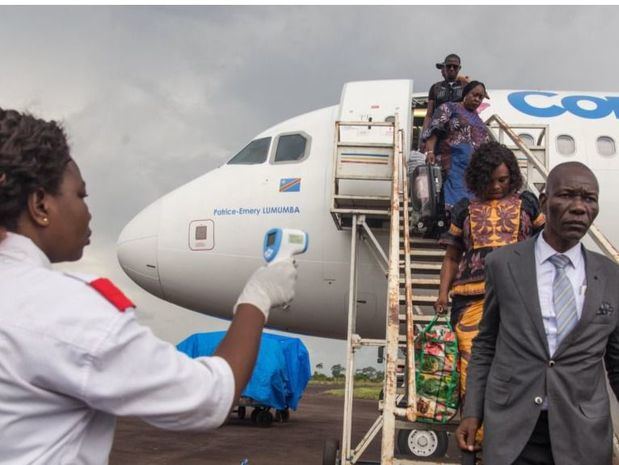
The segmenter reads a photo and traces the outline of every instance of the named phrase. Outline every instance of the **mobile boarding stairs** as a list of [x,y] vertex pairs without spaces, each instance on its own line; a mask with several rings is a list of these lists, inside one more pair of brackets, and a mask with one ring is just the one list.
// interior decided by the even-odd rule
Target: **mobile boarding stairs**
[[[323,465],[377,464],[360,459],[377,435],[381,438],[380,465],[460,463],[460,455],[452,435],[457,423],[443,425],[417,422],[414,341],[418,330],[430,321],[434,314],[432,307],[438,292],[440,269],[444,253],[434,241],[411,234],[407,158],[410,136],[408,129],[413,126],[406,108],[383,122],[362,121],[337,121],[335,129],[333,190],[331,214],[338,229],[351,231],[346,374],[342,441],[327,440],[323,453]],[[548,174],[547,127],[543,125],[509,126],[495,114],[485,122],[492,137],[508,146],[517,156],[528,189],[539,195]],[[369,346],[384,348],[384,373],[383,394],[376,420],[356,446],[352,442],[353,393],[355,368],[354,355],[356,350]],[[364,242],[387,277],[386,330],[384,339],[368,339],[356,333],[357,310],[357,281],[358,251]],[[619,254],[594,224],[589,231],[590,237],[604,254],[619,263]],[[526,145],[516,133],[524,128],[538,136],[534,144]],[[618,443],[615,437],[615,456],[619,455]],[[348,163],[357,154],[356,163]],[[388,251],[382,246],[388,240]],[[373,131],[374,137],[366,137]]]

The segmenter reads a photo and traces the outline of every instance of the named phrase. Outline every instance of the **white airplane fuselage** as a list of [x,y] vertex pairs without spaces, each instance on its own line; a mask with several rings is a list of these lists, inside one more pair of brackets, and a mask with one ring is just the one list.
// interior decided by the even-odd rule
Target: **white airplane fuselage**
[[[123,229],[118,242],[118,259],[126,273],[145,290],[167,301],[204,314],[229,319],[232,307],[246,280],[257,267],[263,265],[262,244],[264,233],[272,227],[304,229],[309,235],[309,248],[305,254],[296,257],[299,269],[296,297],[288,310],[276,309],[271,312],[269,326],[276,329],[319,336],[341,338],[346,336],[351,233],[337,229],[330,213],[333,184],[333,163],[335,122],[344,118],[339,104],[289,119],[266,130],[253,139],[268,147],[265,162],[252,164],[225,164],[172,191],[144,209]],[[619,154],[600,154],[619,141],[619,94],[582,92],[488,91],[491,99],[483,103],[479,116],[484,120],[496,113],[511,126],[538,124],[547,125],[548,167],[570,160],[580,160],[592,169],[600,182],[600,216],[596,222],[613,244],[619,244],[617,174],[619,170]],[[360,246],[358,269],[359,283],[357,332],[366,337],[384,337],[386,290],[385,277],[366,247]],[[279,145],[284,146],[282,136],[298,135],[285,140],[293,145],[305,138],[304,155],[295,161],[274,161]],[[379,93],[365,98],[377,103],[347,120],[382,120],[381,97]],[[561,154],[570,142],[564,137],[557,143],[559,135],[574,138],[575,154]],[[377,88],[375,81],[368,83],[370,91]],[[379,240],[386,244],[385,234],[379,234]]]

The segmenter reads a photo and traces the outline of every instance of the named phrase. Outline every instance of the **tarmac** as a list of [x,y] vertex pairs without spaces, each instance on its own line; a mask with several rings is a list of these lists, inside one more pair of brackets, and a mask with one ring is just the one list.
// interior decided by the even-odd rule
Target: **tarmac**
[[[293,463],[304,465],[321,465],[324,442],[328,439],[341,439],[343,410],[343,399],[324,394],[324,390],[333,389],[333,385],[324,386],[310,385],[306,390],[298,410],[291,413],[289,421],[285,423],[274,422],[271,427],[258,427],[249,420],[250,407],[246,418],[242,420],[232,414],[228,422],[219,429],[205,433],[175,432],[160,430],[149,425],[138,419],[128,418],[119,418],[109,465],[289,465]],[[357,444],[378,416],[378,402],[370,400],[355,400],[353,422],[353,445]],[[362,457],[363,462],[379,462],[380,452],[380,442],[376,437]],[[458,454],[452,437],[450,437],[450,447],[444,459],[444,463],[458,463]],[[611,409],[614,419],[615,432],[619,429],[617,402],[611,398]],[[614,465],[619,465],[619,461],[615,458]]]
[[[248,418],[251,408],[247,408],[247,417],[242,420],[232,414],[228,422],[217,430],[203,433],[163,431],[149,425],[138,419],[128,418],[119,418],[109,465],[288,465],[292,463],[304,465],[321,465],[324,442],[329,439],[341,440],[343,411],[343,398],[324,394],[325,390],[334,389],[333,385],[310,385],[306,390],[297,411],[292,412],[287,423],[275,422],[269,427],[258,427]],[[354,400],[352,446],[357,445],[378,416],[378,402],[371,400]],[[380,433],[370,445],[362,457],[363,462],[379,463],[380,453]],[[450,448],[445,460],[457,453],[450,438]],[[450,463],[457,462],[451,458]]]
[[[271,427],[258,427],[249,420],[250,407],[246,419],[241,420],[232,415],[227,423],[217,430],[203,433],[171,432],[157,429],[137,419],[119,419],[109,465],[240,465],[243,459],[247,459],[247,465],[259,465],[322,464],[323,443],[328,439],[340,439],[342,430],[343,398],[322,394],[326,389],[333,389],[333,384],[325,387],[309,385],[297,410],[292,412],[287,423],[274,422]],[[359,441],[378,416],[377,402],[369,400],[356,400],[354,406],[353,431],[353,441]],[[380,444],[377,438],[370,446],[363,459],[378,461],[380,454]]]

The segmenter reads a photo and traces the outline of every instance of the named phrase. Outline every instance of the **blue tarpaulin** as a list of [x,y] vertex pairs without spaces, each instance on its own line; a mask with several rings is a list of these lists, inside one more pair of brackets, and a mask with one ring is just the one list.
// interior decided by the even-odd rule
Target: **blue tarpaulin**
[[[263,333],[259,352],[255,368],[251,378],[242,395],[251,398],[257,403],[281,410],[288,408],[296,409],[311,375],[311,369],[308,351],[300,339],[271,334]],[[177,345],[177,349],[193,358],[212,355],[226,333],[222,332],[200,333],[192,335]]]

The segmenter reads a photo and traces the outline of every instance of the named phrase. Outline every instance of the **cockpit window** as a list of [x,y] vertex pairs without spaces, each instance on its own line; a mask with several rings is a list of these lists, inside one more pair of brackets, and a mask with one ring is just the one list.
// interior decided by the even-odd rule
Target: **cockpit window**
[[301,134],[290,134],[286,135],[281,135],[278,139],[276,152],[274,160],[274,163],[291,162],[300,160],[305,157],[307,146],[307,138]]
[[253,140],[228,162],[228,164],[260,164],[265,162],[267,158],[271,140],[270,136],[269,137]]

